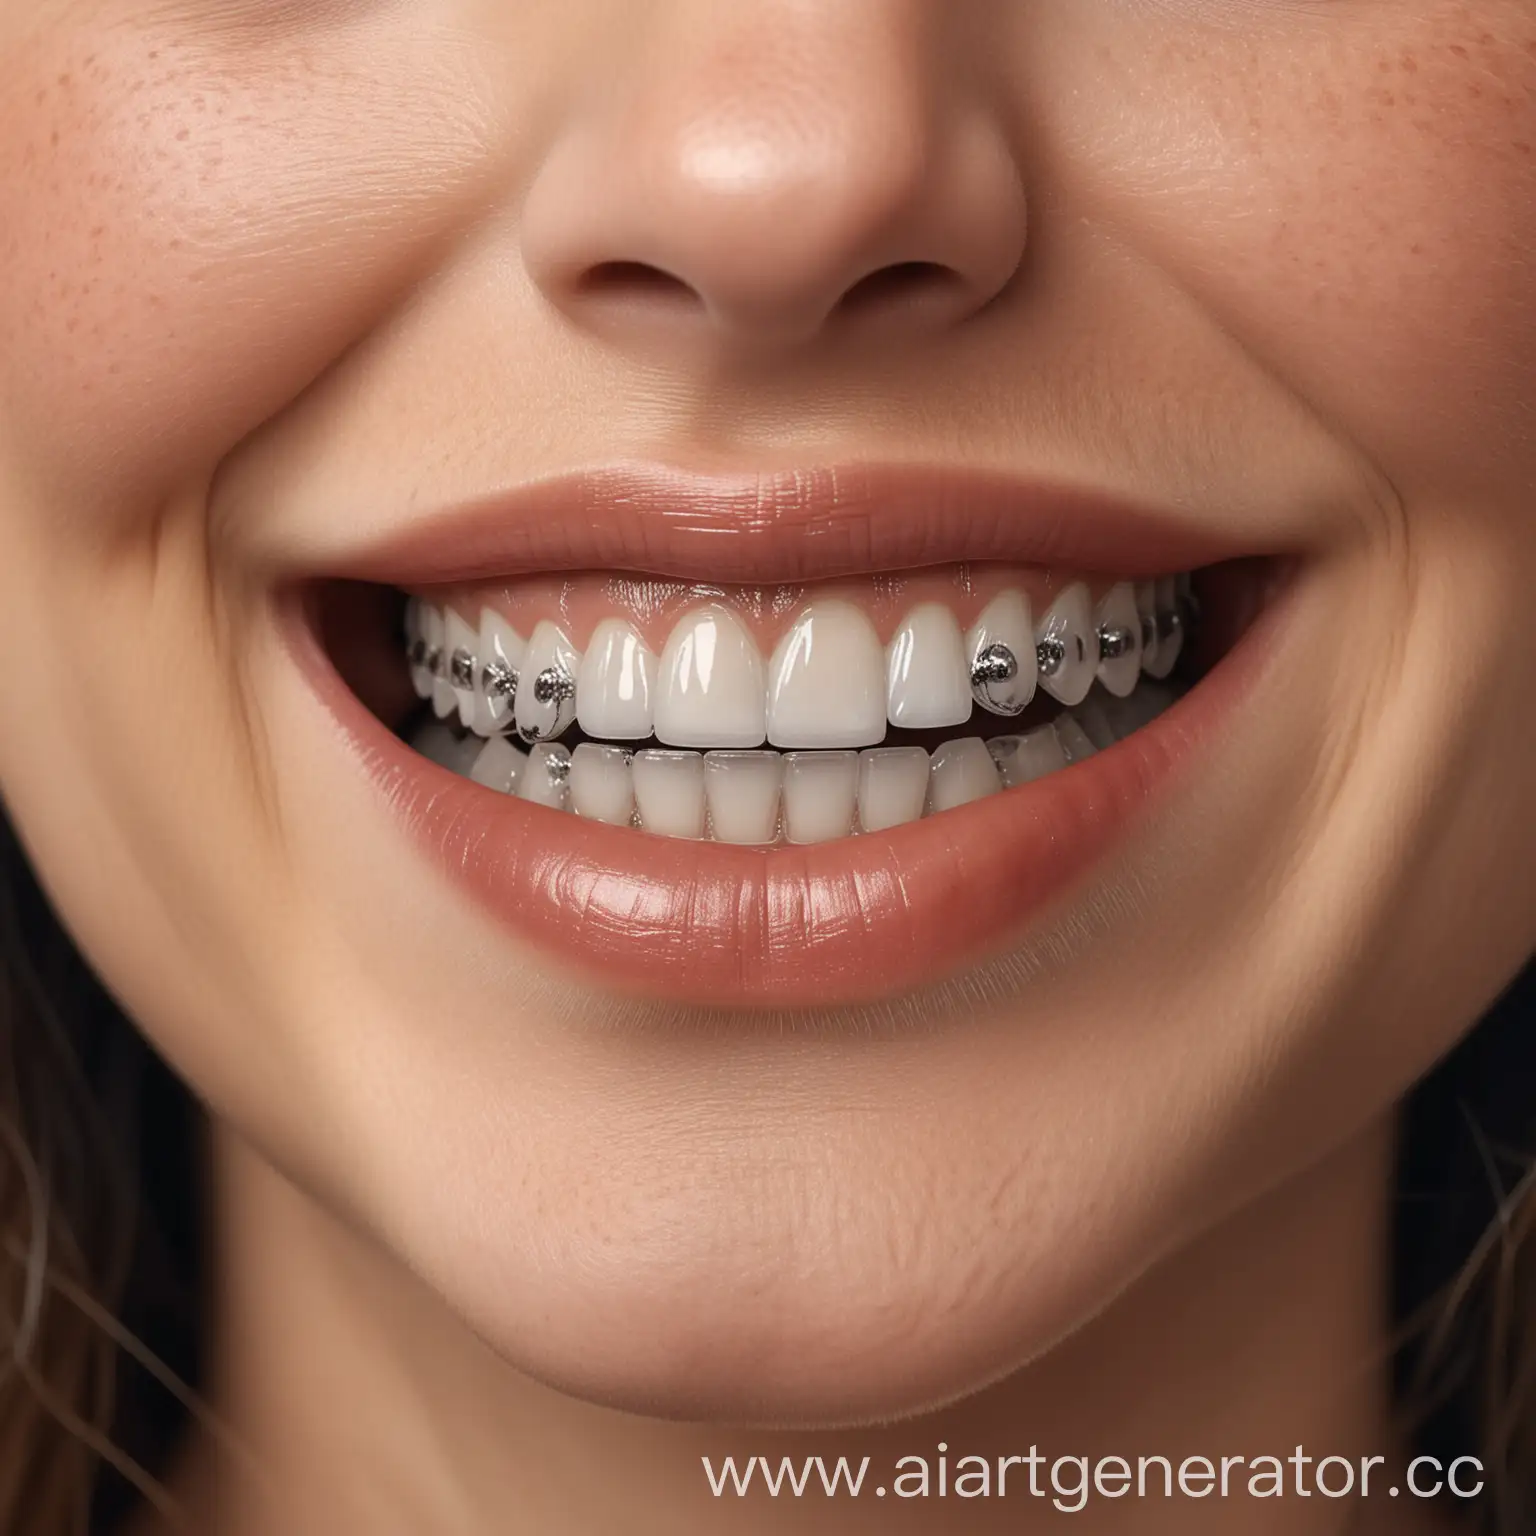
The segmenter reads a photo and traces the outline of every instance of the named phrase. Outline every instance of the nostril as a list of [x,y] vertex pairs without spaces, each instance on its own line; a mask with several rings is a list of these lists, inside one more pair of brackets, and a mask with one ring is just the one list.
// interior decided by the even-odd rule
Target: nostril
[[837,307],[842,312],[854,314],[921,301],[952,298],[964,285],[964,279],[949,266],[925,261],[907,261],[888,265],[871,272],[852,285],[843,295]]
[[579,294],[588,297],[681,303],[697,303],[700,297],[690,284],[658,267],[638,261],[616,260],[594,264],[583,273],[577,285]]

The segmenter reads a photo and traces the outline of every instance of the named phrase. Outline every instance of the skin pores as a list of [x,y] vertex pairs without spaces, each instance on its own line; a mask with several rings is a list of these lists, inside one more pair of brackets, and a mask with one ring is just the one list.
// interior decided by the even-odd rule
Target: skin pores
[[[1516,0],[1216,8],[1087,0],[963,7],[432,3],[328,6],[20,2],[0,20],[0,479],[0,789],[81,944],[156,1043],[258,1153],[420,1275],[508,1359],[558,1386],[658,1412],[816,1422],[904,1412],[975,1388],[1069,1333],[1159,1258],[1360,1131],[1465,1030],[1536,938],[1536,656],[1527,609],[1535,582],[1536,10]],[[692,473],[790,471],[857,460],[997,471],[1103,486],[1299,563],[1251,690],[1186,775],[1075,887],[986,964],[861,1008],[718,1014],[623,997],[508,933],[423,859],[293,658],[282,599],[290,584],[440,508],[599,464],[650,462]],[[948,264],[989,301],[836,308],[858,258]],[[633,277],[660,250],[683,272],[672,285]],[[930,198],[928,162],[956,169]]]

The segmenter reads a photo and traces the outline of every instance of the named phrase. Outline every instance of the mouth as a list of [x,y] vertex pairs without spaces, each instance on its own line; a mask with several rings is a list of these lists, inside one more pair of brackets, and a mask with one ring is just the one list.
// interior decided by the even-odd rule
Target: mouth
[[691,1004],[785,1006],[864,1002],[933,982],[1001,951],[1098,864],[1198,754],[1198,744],[1253,683],[1263,627],[1291,562],[1213,544],[1155,515],[1089,495],[909,473],[888,477],[839,475],[722,489],[718,482],[590,477],[446,515],[302,582],[297,612],[304,664],[373,776],[430,856],[501,922],[603,987]]

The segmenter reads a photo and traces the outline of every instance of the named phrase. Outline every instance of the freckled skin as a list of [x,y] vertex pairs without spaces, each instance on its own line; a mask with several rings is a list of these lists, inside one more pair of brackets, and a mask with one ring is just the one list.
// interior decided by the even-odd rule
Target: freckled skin
[[[104,976],[223,1122],[532,1376],[608,1402],[678,1416],[824,1423],[889,1418],[970,1392],[1080,1328],[1139,1275],[1371,1128],[1473,1021],[1536,942],[1536,646],[1528,612],[1536,581],[1536,2],[1433,0],[877,3],[501,0],[7,0],[0,27],[0,650],[25,661],[0,670],[0,790],[63,914]],[[431,878],[369,794],[281,642],[275,594],[285,580],[433,508],[593,464],[645,459],[704,472],[901,459],[1081,479],[1304,556],[1306,571],[1274,674],[1209,773],[1006,956],[898,1008],[774,1021],[655,1019],[515,945]],[[862,269],[924,260],[964,279],[826,311]],[[628,282],[654,250],[680,253],[681,280]]]

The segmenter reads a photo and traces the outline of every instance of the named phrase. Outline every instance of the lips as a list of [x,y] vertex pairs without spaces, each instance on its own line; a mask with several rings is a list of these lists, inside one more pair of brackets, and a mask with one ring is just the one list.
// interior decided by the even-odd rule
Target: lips
[[291,627],[300,661],[389,809],[429,857],[475,901],[524,939],[602,987],[694,1004],[785,1007],[861,1002],[932,983],[1004,951],[1088,875],[1152,808],[1191,776],[1227,716],[1258,680],[1278,603],[1249,625],[1255,583],[1244,551],[1158,512],[1074,488],[1012,484],[1000,478],[856,467],[776,479],[697,480],[662,471],[605,471],[425,518],[394,540],[329,561],[324,577],[411,590],[559,571],[645,572],[696,583],[782,583],[916,569],[957,561],[1000,561],[1135,579],[1221,563],[1249,577],[1215,586],[1220,662],[1165,713],[1094,755],[1041,779],[901,825],[807,846],[748,847],[664,837],[556,811],[453,774],[409,747],[347,684],[334,659],[358,650],[308,582]]

